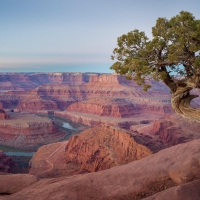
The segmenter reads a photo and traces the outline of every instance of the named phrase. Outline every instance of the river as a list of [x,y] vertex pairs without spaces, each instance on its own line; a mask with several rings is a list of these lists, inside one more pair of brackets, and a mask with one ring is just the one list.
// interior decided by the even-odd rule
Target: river
[[31,157],[36,153],[34,152],[6,152],[4,153],[8,156],[26,156]]
[[79,130],[76,128],[72,127],[69,123],[65,122],[63,122],[63,127],[68,129],[75,130]]

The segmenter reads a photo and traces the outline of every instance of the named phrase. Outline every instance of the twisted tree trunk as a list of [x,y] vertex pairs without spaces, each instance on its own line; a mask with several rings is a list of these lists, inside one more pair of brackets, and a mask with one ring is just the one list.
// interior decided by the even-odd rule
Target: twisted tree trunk
[[180,114],[180,115],[189,119],[191,119],[199,123],[200,123],[200,109],[196,109],[191,106],[190,104],[191,100],[199,96],[197,95],[191,95],[190,92],[193,88],[192,86],[185,86],[183,87],[177,87],[176,92],[172,94],[171,102],[172,106],[176,113]]

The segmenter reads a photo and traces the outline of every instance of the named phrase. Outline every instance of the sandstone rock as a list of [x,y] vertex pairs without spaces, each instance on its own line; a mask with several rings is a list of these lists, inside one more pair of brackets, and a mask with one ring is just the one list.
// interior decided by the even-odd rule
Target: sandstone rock
[[0,120],[6,120],[10,118],[10,117],[4,110],[0,109]]
[[[30,200],[35,199],[39,200],[48,199],[67,199],[71,200],[86,199],[94,199],[96,200],[105,199],[109,200],[114,199],[141,199],[167,189],[172,187],[181,184],[180,188],[185,187],[182,184],[188,183],[196,179],[200,180],[200,140],[196,140],[191,142],[175,146],[161,151],[155,154],[134,162],[102,171],[88,174],[78,175],[70,177],[64,177],[49,179],[44,179],[14,194],[7,196],[3,196],[1,200],[15,200],[28,199]],[[199,190],[194,189],[195,194],[199,197]],[[193,186],[198,188],[196,182],[193,182]]]
[[10,172],[12,168],[14,165],[14,163],[10,157],[5,155],[3,151],[0,150],[0,172]]
[[119,129],[107,126],[102,126],[89,129],[84,131],[78,135],[73,136],[68,142],[57,143],[48,145],[41,147],[33,157],[31,161],[30,171],[29,173],[34,175],[38,175],[41,177],[51,177],[55,176],[60,175],[55,169],[60,170],[63,174],[67,175],[83,173],[88,172],[94,172],[111,168],[112,167],[128,163],[134,160],[138,160],[143,158],[152,154],[151,150],[144,146],[136,142],[133,137],[127,133]]
[[10,112],[11,116],[10,120],[0,120],[0,144],[21,149],[30,150],[34,150],[43,144],[47,144],[53,142],[59,141],[65,138],[65,134],[59,130],[58,129],[54,123],[49,119],[40,117],[33,114],[22,113],[16,114],[18,113],[11,113]]
[[0,185],[0,200],[1,198],[1,194],[7,195],[15,193],[35,183],[39,180],[38,178],[32,175],[24,174],[12,174],[8,175],[0,175],[1,184]]
[[[140,86],[138,86],[135,82],[126,80],[124,76],[114,75],[78,73],[36,73],[32,74],[15,74],[12,76],[8,74],[5,76],[9,76],[5,80],[9,79],[11,81],[16,79],[16,85],[19,81],[21,76],[23,77],[21,86],[27,83],[33,83],[36,88],[31,91],[17,91],[5,93],[2,95],[0,95],[0,101],[4,108],[8,108],[25,110],[33,112],[39,110],[49,110],[56,109],[63,110],[67,109],[69,105],[75,102],[84,101],[91,99],[97,98],[101,98],[104,96],[111,98],[115,98],[136,99],[140,98],[141,102],[137,104],[140,111],[139,107],[143,110],[152,110],[151,114],[152,113],[158,113],[162,114],[170,111],[170,102],[169,106],[163,104],[162,99],[159,104],[155,98],[156,97],[163,98],[169,100],[170,95],[168,90],[166,86],[162,83],[152,82],[153,88],[148,92],[143,92]],[[152,98],[153,97],[156,102],[148,108],[149,103],[145,102],[141,103],[146,97],[149,102],[148,98]],[[35,109],[34,111],[33,106]]]
[[192,200],[199,200],[200,198],[200,180],[196,180],[194,181],[177,186],[170,188],[154,195],[144,199],[145,200],[185,200],[183,199]]
[[173,145],[179,144],[181,143],[191,141],[200,138],[199,130],[200,128],[200,124],[184,118],[176,114],[174,114],[155,121],[152,126],[151,131],[152,134],[157,136],[160,140],[166,143]]
[[107,126],[99,127],[89,129],[84,131],[80,134],[72,137],[69,141],[66,147],[66,161],[69,162],[80,164],[82,169],[91,172],[108,169],[115,166],[125,164],[134,160],[138,160],[143,158],[152,154],[152,152],[146,147],[142,145],[137,143],[129,134],[123,131]]
[[38,110],[40,111],[43,110],[56,110],[57,108],[57,104],[53,101],[49,100],[45,100],[41,98],[36,98],[32,97],[34,98],[27,97],[29,98],[25,98],[21,99],[18,103],[18,107],[17,105],[18,110],[23,111],[34,112]]
[[98,98],[100,99],[91,99],[87,101],[80,102],[71,104],[67,109],[69,111],[85,113],[89,113],[100,116],[105,116],[123,118],[128,117],[132,117],[135,115],[140,113],[136,106],[130,102],[124,99]]
[[45,145],[39,148],[29,163],[29,174],[36,175],[39,177],[43,178],[48,177],[57,177],[65,175],[70,175],[77,174],[76,170],[78,166],[72,165],[74,166],[68,165],[66,167],[66,155],[65,148],[68,142],[69,141],[63,141],[65,142],[61,142]]
[[33,89],[39,86],[39,85],[53,83],[64,83],[74,85],[86,83],[89,81],[89,76],[93,75],[94,74],[84,73],[0,73],[0,81],[1,79],[0,86],[0,90],[22,90],[20,91]]

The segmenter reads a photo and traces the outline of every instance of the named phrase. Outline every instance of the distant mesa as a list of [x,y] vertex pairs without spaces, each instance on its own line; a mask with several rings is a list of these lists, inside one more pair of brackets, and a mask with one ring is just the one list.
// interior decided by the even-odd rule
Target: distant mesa
[[6,120],[10,119],[10,116],[2,109],[0,109],[0,120]]
[[69,111],[85,113],[88,113],[100,116],[114,117],[121,118],[127,117],[131,117],[135,115],[140,113],[134,104],[129,102],[125,99],[123,99],[117,98],[118,99],[111,98],[94,98],[96,99],[91,99],[87,101],[80,102],[74,103],[69,106],[67,110]]

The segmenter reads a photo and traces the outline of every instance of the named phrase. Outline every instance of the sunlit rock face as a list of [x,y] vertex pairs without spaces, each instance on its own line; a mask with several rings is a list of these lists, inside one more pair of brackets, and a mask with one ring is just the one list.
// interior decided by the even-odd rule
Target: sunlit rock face
[[88,129],[82,132],[78,135],[73,136],[69,141],[51,144],[41,147],[37,152],[32,159],[30,163],[30,174],[37,175],[40,177],[53,177],[58,176],[65,175],[69,176],[73,174],[78,174],[91,172],[95,172],[111,168],[115,166],[126,164],[134,160],[138,160],[148,156],[152,154],[152,151],[147,147],[143,145],[138,143],[136,139],[130,134],[115,127],[112,127],[103,125],[98,127]]

